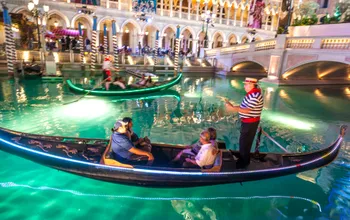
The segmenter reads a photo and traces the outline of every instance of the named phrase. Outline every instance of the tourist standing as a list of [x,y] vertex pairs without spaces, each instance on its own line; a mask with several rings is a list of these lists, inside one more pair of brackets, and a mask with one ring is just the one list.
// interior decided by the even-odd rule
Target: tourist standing
[[239,116],[241,120],[241,126],[239,142],[239,147],[240,157],[237,163],[237,168],[244,168],[248,166],[250,162],[250,153],[253,141],[260,121],[260,118],[263,107],[263,97],[261,89],[257,86],[257,79],[253,78],[246,78],[244,82],[244,88],[247,93],[244,98],[240,106],[236,106],[232,105],[227,99],[226,102],[226,110],[232,112],[239,112]]

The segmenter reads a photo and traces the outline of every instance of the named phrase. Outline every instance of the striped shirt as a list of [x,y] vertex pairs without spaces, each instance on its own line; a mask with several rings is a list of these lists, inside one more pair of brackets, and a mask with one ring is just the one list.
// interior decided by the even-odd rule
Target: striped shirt
[[251,110],[249,113],[245,113],[239,112],[239,116],[240,116],[242,122],[249,123],[251,123],[256,122],[260,120],[260,116],[263,108],[263,98],[261,90],[257,88],[253,88],[252,90],[247,93],[242,102],[240,106],[240,108],[244,108],[243,109],[247,108]]

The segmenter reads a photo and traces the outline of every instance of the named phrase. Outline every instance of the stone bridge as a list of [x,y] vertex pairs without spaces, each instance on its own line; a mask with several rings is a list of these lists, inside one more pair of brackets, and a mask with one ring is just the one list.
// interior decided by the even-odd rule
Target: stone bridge
[[334,37],[286,37],[286,35],[278,35],[277,38],[248,44],[244,44],[221,48],[206,50],[205,53],[207,60],[216,66],[219,74],[234,75],[242,75],[246,76],[257,75],[263,77],[262,82],[284,85],[323,84],[350,84],[350,36]]

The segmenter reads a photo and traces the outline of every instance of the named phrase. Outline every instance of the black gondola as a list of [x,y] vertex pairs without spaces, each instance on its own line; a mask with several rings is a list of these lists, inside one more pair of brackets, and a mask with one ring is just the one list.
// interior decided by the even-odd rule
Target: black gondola
[[120,163],[107,157],[110,150],[109,141],[104,139],[91,139],[36,135],[18,132],[0,128],[0,149],[50,167],[83,176],[100,180],[119,183],[146,186],[175,187],[188,187],[240,182],[257,180],[281,176],[300,172],[321,167],[330,163],[337,157],[347,126],[342,126],[339,136],[333,144],[326,148],[313,152],[297,154],[299,153],[284,154],[278,153],[260,153],[256,155],[252,152],[252,159],[250,164],[247,169],[237,169],[235,165],[238,152],[224,149],[225,145],[222,143],[213,167],[206,169],[182,168],[175,168],[170,166],[169,161],[185,146],[164,144],[152,144],[152,150],[155,160],[152,166],[133,166]]

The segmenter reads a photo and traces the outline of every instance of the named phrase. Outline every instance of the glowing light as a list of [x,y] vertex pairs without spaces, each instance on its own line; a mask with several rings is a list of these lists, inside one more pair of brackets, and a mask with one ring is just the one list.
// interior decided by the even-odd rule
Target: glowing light
[[132,84],[133,80],[133,77],[131,75],[128,80],[128,85]]
[[53,55],[56,63],[60,62],[59,61],[59,57],[58,52],[53,52]]
[[147,59],[150,65],[154,65],[154,61],[151,57],[147,55]]
[[314,94],[319,97],[324,97],[324,96],[320,90],[319,89],[315,89]]
[[264,114],[264,118],[282,125],[287,127],[291,127],[296,129],[305,130],[312,130],[315,126],[315,124],[311,123],[308,122],[304,120],[298,119],[294,117],[287,115],[275,113],[265,112]]
[[230,83],[232,87],[239,89],[240,88],[240,84],[235,80],[231,80]]
[[134,65],[134,62],[132,56],[127,56],[128,61],[130,65]]
[[23,58],[25,62],[28,62],[29,60],[29,51],[23,51]]
[[194,92],[188,92],[184,93],[184,96],[188,98],[199,98],[202,96],[198,93]]
[[274,88],[270,87],[268,87],[267,90],[268,94],[269,93],[274,91]]
[[58,25],[58,21],[55,21],[54,24],[54,25],[57,29]]
[[170,66],[174,66],[174,65],[170,58],[169,58],[167,55],[166,60],[169,65]]
[[68,105],[63,106],[62,113],[64,115],[70,118],[76,119],[77,118],[81,119],[84,118],[84,119],[89,118],[98,118],[106,114],[108,114],[108,108],[106,103],[102,100],[95,100],[83,99],[78,102],[72,103]]

